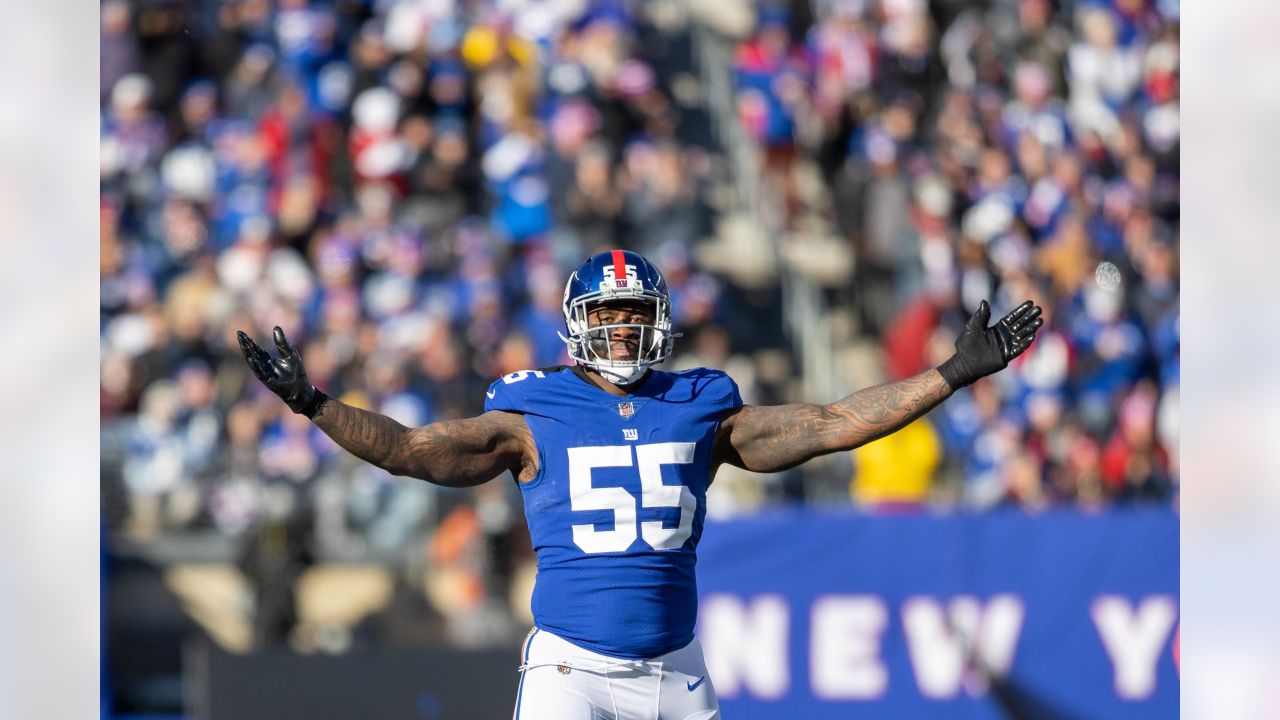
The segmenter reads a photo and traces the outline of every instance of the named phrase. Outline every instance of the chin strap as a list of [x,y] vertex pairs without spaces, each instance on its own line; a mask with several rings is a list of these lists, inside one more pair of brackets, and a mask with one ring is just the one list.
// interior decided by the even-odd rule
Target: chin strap
[[613,383],[624,387],[632,385],[636,383],[642,379],[648,371],[648,367],[643,367],[627,368],[630,372],[624,375],[617,372],[617,369],[612,368],[591,366],[598,372],[608,380]]

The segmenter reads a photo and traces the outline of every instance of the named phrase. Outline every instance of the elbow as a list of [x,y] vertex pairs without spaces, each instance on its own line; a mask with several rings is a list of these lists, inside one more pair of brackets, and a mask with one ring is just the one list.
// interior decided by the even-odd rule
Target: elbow
[[484,484],[493,478],[486,475],[457,475],[449,477],[438,477],[428,476],[424,474],[416,477],[425,481],[435,485],[457,489],[473,487]]
[[812,449],[814,456],[837,452],[851,450],[867,442],[870,438],[862,432],[852,418],[832,405],[827,405],[820,408],[811,438],[813,443]]
[[429,482],[433,482],[431,476],[420,463],[413,463],[404,458],[394,457],[378,464],[382,469],[392,475],[398,477],[412,478]]
[[394,476],[403,478],[407,478],[429,482],[432,481],[431,477],[425,473],[415,469],[402,468],[387,468],[387,471]]
[[419,480],[437,486],[453,488],[464,488],[477,486],[486,483],[497,475],[472,472],[436,473],[431,472],[419,463],[418,465],[402,467],[395,469],[385,468],[393,475]]
[[437,477],[426,468],[420,465],[405,465],[393,470],[388,470],[392,474],[398,477],[408,478],[425,482],[436,485],[444,485],[449,487],[450,483],[444,481]]

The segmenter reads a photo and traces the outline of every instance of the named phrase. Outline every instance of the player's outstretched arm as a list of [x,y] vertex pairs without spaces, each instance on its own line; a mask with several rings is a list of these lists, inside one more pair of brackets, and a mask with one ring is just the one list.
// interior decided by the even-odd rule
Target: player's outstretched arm
[[396,475],[409,476],[444,486],[465,487],[481,484],[508,470],[520,478],[526,452],[522,438],[529,434],[523,418],[516,414],[494,411],[472,418],[439,422],[416,428],[409,428],[386,416],[353,407],[331,398],[323,402],[313,420],[323,431],[349,452]]
[[991,310],[984,300],[956,341],[957,353],[940,366],[907,379],[868,388],[826,405],[805,403],[777,406],[745,406],[723,421],[717,439],[717,460],[753,471],[769,472],[786,469],[820,455],[841,450],[849,450],[896,431],[929,411],[959,388],[1003,368],[1029,347],[1042,323],[1040,308],[1028,300],[992,327],[987,326]]
[[305,415],[343,448],[360,458],[394,474],[413,477],[442,485],[458,487],[481,484],[507,470],[519,477],[536,455],[526,424],[520,415],[502,412],[489,412],[474,418],[436,423],[418,428],[409,428],[386,416],[347,405],[322,393],[309,382],[298,351],[287,341],[281,328],[275,327],[273,336],[280,356],[274,359],[243,332],[237,333],[241,349],[255,376],[284,400],[293,412]]
[[838,401],[825,405],[806,403],[775,406],[745,406],[723,421],[717,440],[717,453],[719,461],[753,471],[771,472],[790,468],[817,456],[839,450],[848,450],[893,432],[929,411],[953,392],[938,370],[931,369],[912,378],[860,390]]

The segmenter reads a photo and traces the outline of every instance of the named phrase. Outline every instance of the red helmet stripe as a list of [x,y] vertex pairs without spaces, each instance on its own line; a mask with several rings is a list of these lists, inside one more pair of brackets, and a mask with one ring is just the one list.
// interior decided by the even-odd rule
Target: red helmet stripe
[[614,267],[614,276],[616,280],[624,280],[627,278],[624,254],[622,250],[613,250],[611,254]]

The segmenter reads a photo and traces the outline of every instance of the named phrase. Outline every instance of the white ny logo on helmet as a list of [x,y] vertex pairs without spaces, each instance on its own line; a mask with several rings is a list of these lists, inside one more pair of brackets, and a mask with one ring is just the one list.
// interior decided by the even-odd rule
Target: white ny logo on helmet
[[639,280],[635,264],[625,264],[626,277],[621,279],[616,276],[616,271],[614,265],[607,265],[602,268],[604,278],[599,289],[603,291],[621,289],[629,289],[633,287],[639,287]]

